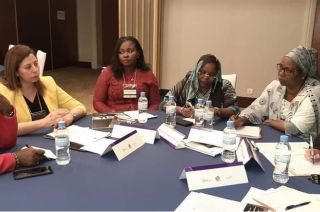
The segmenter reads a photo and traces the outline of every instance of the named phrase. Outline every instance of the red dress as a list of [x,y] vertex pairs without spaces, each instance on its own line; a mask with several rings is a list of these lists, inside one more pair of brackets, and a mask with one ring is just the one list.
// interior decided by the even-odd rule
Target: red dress
[[[93,102],[94,109],[98,112],[126,111],[129,110],[137,110],[138,108],[137,102],[141,92],[145,92],[148,99],[148,110],[158,110],[158,106],[160,101],[159,87],[156,79],[152,71],[143,71],[137,68],[136,74],[137,94],[137,98],[123,98],[123,90],[124,78],[116,79],[113,74],[110,65],[100,74],[96,84],[94,93]],[[134,82],[130,80],[135,78],[135,73],[125,73],[124,76],[126,85]]]
[[[17,137],[17,133],[18,127],[16,114],[12,117],[3,116],[0,111],[0,148],[10,148],[16,145]],[[10,153],[5,153],[0,155],[0,174],[4,173],[5,172],[13,171],[15,169],[16,163],[14,156]]]

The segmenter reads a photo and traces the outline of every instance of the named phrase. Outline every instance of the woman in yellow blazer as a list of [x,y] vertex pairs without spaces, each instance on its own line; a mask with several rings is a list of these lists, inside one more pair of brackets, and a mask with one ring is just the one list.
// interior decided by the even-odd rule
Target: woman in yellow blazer
[[5,96],[16,109],[18,124],[18,135],[22,135],[27,134],[39,129],[52,126],[56,127],[58,121],[63,120],[69,125],[74,121],[81,118],[86,114],[86,107],[72,97],[57,85],[52,77],[39,77],[39,68],[37,59],[33,50],[27,46],[23,45],[17,45],[9,50],[5,57],[5,75],[1,80],[0,89],[0,93]]

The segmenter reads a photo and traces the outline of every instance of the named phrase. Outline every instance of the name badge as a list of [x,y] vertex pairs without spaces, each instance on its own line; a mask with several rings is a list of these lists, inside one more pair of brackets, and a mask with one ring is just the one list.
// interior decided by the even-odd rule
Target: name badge
[[123,84],[123,98],[137,98],[137,85],[135,84]]
[[137,132],[136,130],[135,130],[130,133],[119,139],[113,143],[111,145],[112,149],[114,152],[119,161],[126,157],[130,154],[137,150],[139,148],[144,145],[143,139],[141,137]]
[[227,163],[212,165],[194,167],[190,167],[183,169],[179,179],[187,179],[189,191],[218,187],[240,184],[244,183],[248,183],[247,174],[242,162]]

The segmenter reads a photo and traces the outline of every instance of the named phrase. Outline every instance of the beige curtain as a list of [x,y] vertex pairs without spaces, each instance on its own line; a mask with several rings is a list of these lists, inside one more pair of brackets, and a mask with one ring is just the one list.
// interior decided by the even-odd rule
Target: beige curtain
[[153,72],[159,81],[160,77],[159,72],[160,72],[161,40],[161,28],[163,12],[163,6],[164,0],[119,0],[119,36],[132,36],[138,39],[143,49],[145,57],[146,62],[152,65]]

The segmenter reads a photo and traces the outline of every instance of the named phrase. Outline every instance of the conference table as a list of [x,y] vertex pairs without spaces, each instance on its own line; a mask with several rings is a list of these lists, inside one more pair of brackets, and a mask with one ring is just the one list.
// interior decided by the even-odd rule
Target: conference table
[[[178,180],[183,168],[188,167],[217,164],[222,163],[220,156],[212,157],[187,149],[174,149],[161,140],[157,140],[154,144],[146,144],[119,162],[112,151],[103,156],[88,152],[70,150],[71,158],[70,164],[63,166],[58,166],[54,160],[46,160],[37,166],[52,166],[53,174],[19,180],[15,180],[12,173],[7,173],[0,176],[0,210],[26,210],[49,210],[53,211],[60,210],[105,210],[158,211],[175,210],[189,193],[187,180]],[[253,162],[245,166],[249,183],[199,190],[204,193],[237,201],[241,201],[251,187],[267,190],[272,187],[276,188],[282,185],[273,181],[272,174],[274,167],[262,154],[258,153],[265,170],[265,172]],[[9,151],[17,151],[27,144],[52,150],[55,154],[54,140],[47,139],[42,136],[53,131],[53,128],[45,128],[25,136],[18,137],[17,145]],[[286,186],[310,193],[320,193],[320,186],[310,182],[307,177],[291,177]],[[267,126],[262,125],[262,139],[255,142],[278,142],[282,133]],[[159,116],[154,119],[149,119],[146,124],[137,124],[158,127],[165,122],[165,113],[161,111],[149,111],[149,113]],[[91,127],[92,115],[87,115],[73,124],[85,127]],[[215,130],[223,130],[227,122],[218,118],[214,126]],[[177,125],[176,129],[188,136],[190,128]],[[303,141],[297,137],[290,137],[289,142]],[[111,131],[109,128],[102,131]]]

